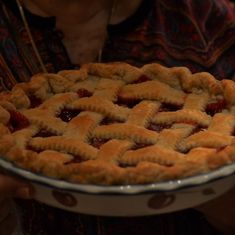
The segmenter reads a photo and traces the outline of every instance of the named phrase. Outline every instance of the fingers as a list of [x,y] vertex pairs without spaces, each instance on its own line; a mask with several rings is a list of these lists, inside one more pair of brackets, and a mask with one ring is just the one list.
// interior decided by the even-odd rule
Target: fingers
[[2,175],[1,173],[0,178],[0,194],[2,198],[7,197],[17,197],[25,199],[28,199],[32,197],[33,191],[31,186],[22,181],[6,175]]
[[12,211],[12,202],[11,198],[13,197],[17,197],[25,199],[28,199],[32,197],[32,195],[33,191],[31,186],[25,182],[22,181],[12,177],[0,173],[0,235],[2,234],[7,235],[11,235],[16,225],[16,217],[14,211],[13,209]]

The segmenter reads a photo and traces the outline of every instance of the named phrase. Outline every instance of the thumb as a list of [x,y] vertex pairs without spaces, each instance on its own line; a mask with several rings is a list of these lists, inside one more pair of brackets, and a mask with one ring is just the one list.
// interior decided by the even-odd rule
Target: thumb
[[9,197],[16,197],[20,198],[27,199],[31,198],[33,193],[32,186],[23,181],[10,176],[0,174],[0,193],[2,196]]

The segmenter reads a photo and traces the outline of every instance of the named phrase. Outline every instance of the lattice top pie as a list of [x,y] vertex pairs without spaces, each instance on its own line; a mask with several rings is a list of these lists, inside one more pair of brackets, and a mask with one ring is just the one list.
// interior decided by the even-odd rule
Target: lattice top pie
[[142,184],[181,178],[209,171],[230,163],[235,160],[235,140],[234,136],[235,118],[235,82],[228,80],[219,81],[206,72],[193,74],[186,68],[182,67],[168,68],[155,64],[148,64],[139,69],[123,63],[105,64],[93,63],[85,65],[79,70],[62,71],[57,74],[40,74],[33,76],[30,82],[16,85],[11,92],[0,93],[0,154],[20,167],[48,176],[80,183],[113,185],[120,184]]

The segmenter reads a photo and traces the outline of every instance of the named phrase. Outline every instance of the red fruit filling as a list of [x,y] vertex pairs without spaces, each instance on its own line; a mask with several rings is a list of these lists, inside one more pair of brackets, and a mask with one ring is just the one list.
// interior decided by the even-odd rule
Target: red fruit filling
[[150,123],[150,125],[148,127],[149,130],[154,130],[152,131],[160,132],[164,129],[168,129],[171,128],[172,125],[170,124],[158,124]]
[[77,93],[80,98],[84,97],[88,97],[92,96],[92,93],[89,91],[85,89],[79,89],[77,92]]
[[145,75],[143,75],[139,77],[134,83],[134,84],[141,83],[148,81],[151,81],[151,79]]
[[172,104],[166,103],[162,103],[159,109],[159,112],[164,112],[173,111],[171,112],[176,111],[182,109],[182,105]]
[[99,149],[100,147],[108,141],[108,139],[94,138],[92,139],[91,140],[91,145],[94,147]]
[[68,122],[79,114],[81,112],[78,110],[73,110],[67,109],[63,109],[58,116],[62,121],[67,122]]
[[147,147],[151,145],[152,144],[142,143],[137,143],[130,149],[135,150]]
[[34,108],[40,106],[42,104],[42,100],[41,99],[36,97],[37,96],[31,95],[29,95],[30,104],[30,108]]
[[118,166],[122,168],[134,167],[136,165],[130,165],[122,163],[119,163]]
[[138,104],[140,101],[141,100],[137,100],[130,98],[126,98],[118,97],[118,99],[116,103],[117,105],[126,107],[131,108]]
[[8,111],[10,114],[10,119],[7,125],[9,129],[11,132],[15,132],[15,131],[23,129],[28,127],[29,125],[30,124],[28,119],[21,113],[15,110],[12,110]]
[[219,100],[217,102],[211,103],[207,105],[205,110],[207,114],[213,116],[217,113],[223,112],[221,111],[226,108],[227,105],[225,100],[223,99]]
[[44,137],[44,138],[48,137],[55,136],[55,134],[45,129],[41,129],[34,137]]
[[108,125],[116,123],[123,123],[120,121],[114,120],[109,118],[105,118],[101,121],[100,125]]
[[234,128],[231,134],[233,136],[235,136],[235,128]]
[[189,153],[191,149],[188,149],[184,150],[178,149],[178,152],[185,154],[188,154]]

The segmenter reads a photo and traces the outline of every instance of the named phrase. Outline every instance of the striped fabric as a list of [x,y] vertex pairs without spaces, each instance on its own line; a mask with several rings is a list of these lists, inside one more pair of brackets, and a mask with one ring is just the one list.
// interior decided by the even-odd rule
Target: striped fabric
[[110,35],[104,51],[104,61],[115,61],[122,60],[140,66],[147,63],[156,62],[162,63],[166,66],[187,66],[192,72],[203,71],[207,71],[211,73],[218,79],[226,78],[230,79],[234,76],[235,68],[235,9],[230,1],[226,0],[219,0],[221,1],[211,0],[198,1],[190,0],[159,0],[155,1],[149,0],[145,0],[140,8],[133,17],[129,18],[126,22],[118,25],[109,27]]
[[[0,1],[0,50],[1,54],[0,61],[0,77],[1,85],[0,90],[4,89],[11,89],[14,83],[28,81],[33,74],[42,72],[38,59],[37,60],[28,36],[20,17],[19,13],[16,8],[16,4],[14,0],[10,0],[8,1]],[[44,63],[48,71],[55,72],[62,69],[71,68],[72,66],[61,40],[60,34],[54,28],[53,23],[51,28],[46,25],[51,23],[51,18],[44,20],[44,25],[36,25],[36,27],[31,27],[32,34]],[[35,16],[38,21],[36,16],[26,11],[27,17],[35,22]]]

